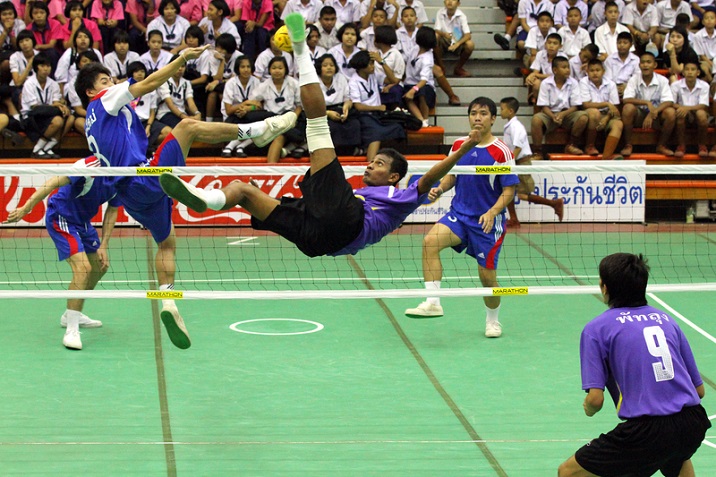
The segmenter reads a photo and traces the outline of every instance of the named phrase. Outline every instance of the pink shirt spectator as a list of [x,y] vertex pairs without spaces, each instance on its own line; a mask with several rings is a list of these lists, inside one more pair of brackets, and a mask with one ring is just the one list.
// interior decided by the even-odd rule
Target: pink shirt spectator
[[272,0],[263,0],[260,8],[258,12],[252,9],[252,0],[242,0],[241,11],[241,21],[253,21],[257,22],[264,13],[268,13],[267,19],[262,28],[271,31],[274,27],[273,3]]
[[40,31],[34,23],[30,24],[28,27],[34,34],[37,46],[47,44],[52,40],[59,40],[63,37],[62,26],[57,20],[48,19],[44,29]]
[[50,13],[49,16],[52,19],[57,19],[57,16],[60,15],[64,16],[64,12],[66,5],[66,0],[51,0],[47,2],[47,5]]
[[198,24],[203,17],[203,13],[202,6],[200,0],[178,0],[180,7],[180,15],[189,21],[193,25]]
[[[83,26],[92,33],[93,42],[99,42],[101,51],[101,47],[102,41],[101,34],[99,28],[97,24],[94,20],[83,18]],[[68,21],[65,25],[61,26],[62,37],[57,39],[64,41],[69,40],[71,35],[72,29],[72,22]]]
[[94,0],[91,11],[90,17],[95,20],[106,20],[111,19],[120,21],[124,20],[124,12],[122,4],[119,0],[113,0],[112,6],[108,9],[104,7],[102,0]]
[[[155,1],[155,7],[151,15],[147,15],[146,10],[144,3],[140,0],[127,0],[126,5],[126,13],[128,13],[136,15],[137,19],[141,24],[145,26],[153,19],[158,15],[156,8],[157,6]],[[128,23],[131,25],[131,22]]]

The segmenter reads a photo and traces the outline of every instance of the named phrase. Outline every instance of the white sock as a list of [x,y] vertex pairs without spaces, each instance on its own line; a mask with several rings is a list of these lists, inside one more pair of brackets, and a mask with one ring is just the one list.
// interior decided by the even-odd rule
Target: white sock
[[[427,290],[440,289],[441,287],[441,280],[435,281],[425,281],[425,287]],[[440,306],[440,297],[428,297],[426,301],[430,304]]]
[[244,148],[251,144],[253,142],[249,139],[247,139],[243,141],[237,146],[243,149]]
[[[176,306],[174,302],[174,300],[166,299],[162,301],[163,308],[171,308]],[[175,289],[173,284],[162,284],[158,287],[160,291],[166,291]]]
[[21,116],[19,113],[12,116],[12,117],[18,121],[21,121]]
[[265,121],[259,121],[254,123],[244,124],[239,124],[238,129],[237,138],[242,141],[248,139],[261,136],[265,132],[267,128]]
[[65,313],[66,320],[67,326],[67,331],[73,331],[71,330],[78,331],[79,329],[79,321],[82,315],[83,314],[79,311],[67,309]]
[[294,43],[293,46],[295,60],[299,77],[299,85],[301,86],[311,84],[318,84],[319,81],[314,62],[311,58],[309,50],[304,40],[304,42],[298,43]]
[[204,199],[205,199],[207,203],[207,207],[213,210],[220,210],[226,203],[226,197],[224,193],[219,189],[205,189]]
[[499,322],[498,318],[500,307],[499,305],[498,307],[493,309],[486,306],[485,308],[486,310],[486,322],[488,323],[492,322],[493,323]]
[[37,142],[33,149],[33,152],[36,153],[40,151],[44,148],[47,143],[47,141],[45,138],[41,137]]
[[511,39],[511,35],[507,33],[506,32],[503,36],[509,41]]
[[52,149],[58,142],[58,140],[54,138],[51,138],[43,148],[44,151],[47,151]]
[[235,139],[228,143],[225,147],[225,149],[235,149],[240,144],[240,140],[239,139]]
[[207,116],[205,119],[205,122],[214,122],[214,118],[212,117]]

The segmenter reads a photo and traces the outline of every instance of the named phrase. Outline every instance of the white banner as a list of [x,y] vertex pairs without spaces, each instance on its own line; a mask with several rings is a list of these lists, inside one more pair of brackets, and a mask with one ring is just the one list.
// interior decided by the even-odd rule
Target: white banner
[[[564,222],[643,222],[645,215],[645,172],[619,172],[615,173],[603,172],[567,172],[559,174],[532,173],[535,184],[534,194],[550,199],[564,199]],[[449,209],[454,191],[449,191],[434,203],[423,205],[405,221],[409,223],[432,223],[441,218]],[[515,198],[516,210],[520,222],[559,222],[551,207],[532,203]],[[604,161],[560,161],[558,165],[604,165]],[[421,176],[408,176],[402,182],[401,187],[416,180]],[[645,161],[628,161],[637,164],[645,164]]]

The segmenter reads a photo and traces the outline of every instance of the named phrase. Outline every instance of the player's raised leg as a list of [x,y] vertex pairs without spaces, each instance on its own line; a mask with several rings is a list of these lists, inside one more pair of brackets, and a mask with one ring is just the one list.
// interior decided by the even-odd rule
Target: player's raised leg
[[[318,82],[318,77],[306,43],[305,21],[299,13],[288,15],[285,21],[294,46],[295,61],[298,66],[302,105],[307,117],[307,129],[306,133],[309,150],[311,154],[311,174],[315,174],[336,159],[336,156],[327,121],[325,101]],[[197,212],[202,212],[209,208],[215,210],[227,209],[239,205],[259,220],[265,220],[280,202],[251,185],[240,181],[235,181],[221,189],[207,190],[199,189],[171,174],[162,174],[160,178],[161,186],[167,194]],[[186,134],[197,134],[203,127],[194,128],[192,124]],[[282,133],[294,126],[294,121],[288,126],[286,120],[282,126]],[[219,142],[234,138],[221,137],[221,141],[215,137],[211,141]],[[236,125],[221,124],[216,126],[236,128]],[[209,123],[209,134],[215,123]],[[223,133],[223,129],[217,129],[214,134]],[[203,136],[196,136],[196,140],[202,140]],[[252,125],[238,125],[246,128]],[[173,134],[177,136],[176,128]]]

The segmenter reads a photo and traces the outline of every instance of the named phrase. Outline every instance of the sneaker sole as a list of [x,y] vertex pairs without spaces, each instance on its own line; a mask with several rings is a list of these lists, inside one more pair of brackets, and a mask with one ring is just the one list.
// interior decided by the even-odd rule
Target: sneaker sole
[[183,349],[188,349],[191,345],[190,339],[188,333],[178,325],[174,315],[171,311],[163,310],[160,314],[161,319],[166,329],[171,342],[178,348]]
[[[255,145],[260,148],[264,147],[270,143],[279,136],[294,127],[296,123],[295,118],[291,123],[291,124],[283,126],[279,130],[270,132],[270,134],[265,137],[261,136],[252,139]],[[287,114],[294,114],[292,113],[284,113]]]
[[180,178],[169,173],[162,173],[159,179],[160,185],[166,194],[195,211],[200,213],[207,210],[207,206],[206,202],[195,195],[188,189]]
[[405,315],[406,317],[417,319],[425,319],[438,318],[444,316],[444,314],[432,314],[418,313],[407,311],[406,310]]
[[292,43],[297,43],[306,40],[306,33],[305,31],[306,27],[304,17],[299,13],[295,12],[286,16],[284,22],[287,28]]
[[64,342],[64,339],[63,341],[63,345],[66,349],[73,350],[77,351],[82,350],[82,344],[76,345],[69,344]]
[[[98,324],[91,323],[89,324],[79,324],[79,327],[82,328],[98,328],[103,326],[102,322],[98,322]],[[61,323],[61,327],[63,328],[67,328],[67,324],[65,323]]]

